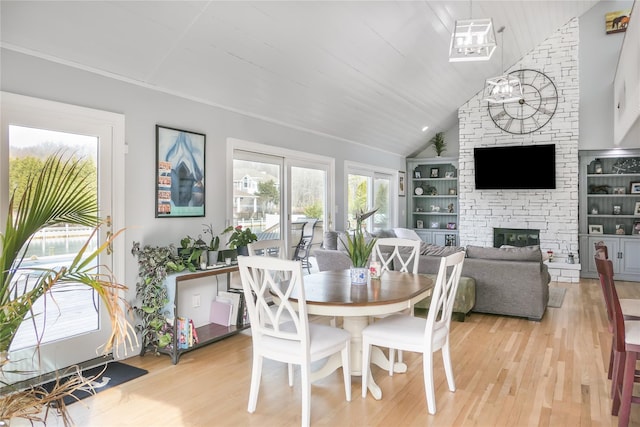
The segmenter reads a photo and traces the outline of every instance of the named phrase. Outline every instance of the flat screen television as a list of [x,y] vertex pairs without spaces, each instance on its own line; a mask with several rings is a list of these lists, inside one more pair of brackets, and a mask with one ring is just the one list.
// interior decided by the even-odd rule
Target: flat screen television
[[475,186],[477,190],[494,189],[556,189],[555,144],[513,146],[474,148],[475,170]]

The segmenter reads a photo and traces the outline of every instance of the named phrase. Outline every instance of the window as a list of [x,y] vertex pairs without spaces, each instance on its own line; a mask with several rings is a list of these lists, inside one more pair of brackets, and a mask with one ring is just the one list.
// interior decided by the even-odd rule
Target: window
[[346,204],[347,208],[346,223],[346,229],[353,229],[356,223],[355,215],[360,212],[366,212],[373,209],[378,209],[374,215],[367,220],[366,228],[373,231],[391,228],[395,223],[395,217],[391,200],[395,193],[393,183],[395,182],[393,171],[370,167],[347,162],[345,168],[347,175]]

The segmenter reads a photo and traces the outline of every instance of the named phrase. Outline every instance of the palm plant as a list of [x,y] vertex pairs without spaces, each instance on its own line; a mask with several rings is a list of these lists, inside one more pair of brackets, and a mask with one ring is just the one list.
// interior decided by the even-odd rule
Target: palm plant
[[446,143],[444,137],[444,132],[439,132],[434,135],[434,136],[430,141],[433,145],[436,152],[436,155],[439,156],[445,151],[446,151]]
[[[33,306],[37,299],[68,284],[82,284],[91,287],[104,303],[111,320],[111,333],[103,348],[105,354],[123,344],[132,344],[137,335],[128,321],[120,293],[127,289],[117,282],[111,274],[102,272],[96,264],[98,256],[120,232],[113,235],[92,252],[88,249],[89,243],[100,226],[97,201],[86,174],[82,173],[80,160],[66,159],[59,153],[48,158],[38,174],[29,176],[23,195],[16,201],[13,195],[9,201],[6,225],[0,236],[0,373],[10,368],[9,349],[22,322],[34,317]],[[28,248],[34,235],[44,228],[64,223],[93,227],[93,233],[68,266],[54,268],[27,268],[22,266]],[[42,399],[42,393],[36,393],[31,389],[0,395],[0,420],[21,417],[39,421],[37,408],[54,407],[67,426],[69,421],[64,404],[58,399]],[[30,399],[29,395],[39,395],[39,399]],[[29,287],[24,282],[23,277],[28,277]],[[25,403],[16,405],[16,401]]]

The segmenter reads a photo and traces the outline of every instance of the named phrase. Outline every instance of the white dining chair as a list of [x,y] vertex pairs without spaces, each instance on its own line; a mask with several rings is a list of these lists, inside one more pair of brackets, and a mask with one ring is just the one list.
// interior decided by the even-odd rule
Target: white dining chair
[[373,251],[375,257],[381,264],[380,272],[391,270],[406,272],[410,272],[414,274],[418,274],[418,269],[421,241],[415,240],[390,237],[392,238],[378,238],[375,243]]
[[[427,319],[404,314],[394,314],[379,320],[365,327],[362,332],[363,339],[362,380],[362,396],[366,398],[368,379],[370,372],[370,357],[372,345],[383,346],[395,349],[423,353],[424,384],[429,414],[436,414],[436,408],[433,378],[433,355],[436,351],[441,350],[448,384],[450,391],[455,391],[455,384],[451,361],[449,343],[449,334],[452,310],[466,252],[458,252],[442,258],[433,291]],[[392,355],[389,362],[393,364]]]
[[[253,360],[248,410],[251,414],[256,410],[263,360],[265,358],[290,364],[300,365],[302,389],[302,426],[310,425],[311,363],[340,352],[341,356],[346,400],[351,401],[350,344],[351,334],[345,330],[325,325],[308,322],[301,262],[261,256],[239,256],[238,261],[239,270],[250,321],[253,345]],[[295,289],[297,293],[297,310],[289,299]],[[268,295],[274,295],[276,310],[272,309],[267,301]],[[282,321],[286,316],[291,317],[291,321]],[[279,280],[284,274],[289,280]]]
[[[421,240],[416,240],[404,238],[380,238],[376,240],[373,251],[374,259],[378,260],[381,264],[380,269],[380,275],[387,271],[392,270],[417,274],[418,270]],[[395,358],[395,350],[390,348],[389,353],[390,360]],[[402,351],[398,351],[398,361],[402,362],[403,358]],[[389,375],[393,376],[393,362],[389,366]],[[410,314],[413,313],[413,306],[403,312]],[[376,316],[377,319],[385,316]]]
[[247,245],[248,249],[249,256],[259,255],[275,257],[281,259],[287,259],[285,245],[283,240],[279,239],[266,239],[252,242]]

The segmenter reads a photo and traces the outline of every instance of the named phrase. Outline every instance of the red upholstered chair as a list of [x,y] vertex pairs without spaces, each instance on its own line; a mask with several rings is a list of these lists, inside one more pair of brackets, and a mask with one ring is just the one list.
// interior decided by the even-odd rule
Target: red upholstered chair
[[625,320],[614,281],[613,265],[611,260],[605,259],[603,251],[597,251],[594,259],[602,284],[612,309],[613,341],[612,387],[613,393],[612,415],[618,415],[618,426],[628,426],[629,422],[631,403],[640,403],[640,396],[633,396],[633,387],[637,378],[636,363],[640,355],[640,320]]

